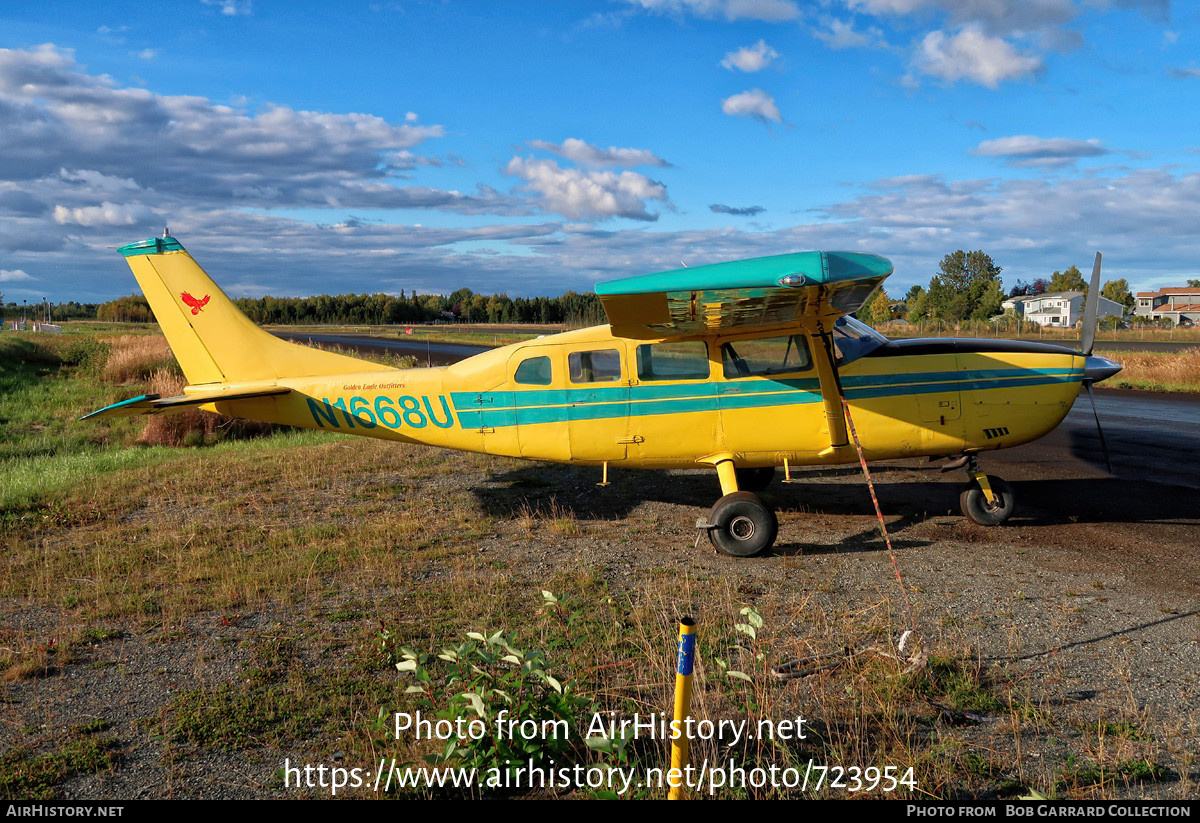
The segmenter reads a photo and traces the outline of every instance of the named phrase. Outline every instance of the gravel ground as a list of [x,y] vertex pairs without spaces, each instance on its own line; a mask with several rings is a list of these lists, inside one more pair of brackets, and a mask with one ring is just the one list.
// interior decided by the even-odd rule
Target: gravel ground
[[[1200,797],[1195,759],[1200,753],[1200,629],[1195,544],[1200,527],[1191,491],[1116,479],[1096,501],[1086,478],[1063,495],[1052,482],[1011,476],[1023,507],[1010,525],[990,530],[970,524],[955,512],[957,486],[917,465],[878,468],[879,497],[889,522],[896,562],[882,544],[860,475],[851,470],[808,471],[792,486],[777,483],[763,496],[780,510],[780,542],[765,558],[739,559],[718,555],[706,541],[694,548],[692,525],[715,497],[715,481],[703,472],[615,473],[612,486],[597,490],[595,471],[517,464],[490,477],[442,473],[425,488],[430,496],[467,488],[496,521],[495,531],[477,541],[479,556],[517,579],[545,580],[561,569],[594,569],[614,591],[635,591],[649,575],[680,571],[693,580],[720,579],[764,603],[797,604],[831,624],[848,624],[880,602],[904,612],[926,644],[964,648],[1023,687],[1043,707],[1069,716],[1137,719],[1177,777],[1169,781],[1113,791],[1119,796]],[[265,746],[234,754],[165,744],[158,723],[162,708],[178,690],[239,681],[254,643],[276,634],[295,636],[321,605],[315,601],[294,606],[253,604],[232,623],[220,614],[200,612],[167,635],[141,621],[91,622],[114,636],[56,651],[48,676],[0,683],[0,747],[51,747],[70,729],[103,717],[121,752],[113,769],[71,778],[62,786],[66,797],[83,799],[287,797],[275,774],[284,759],[314,762],[315,751],[278,751]],[[79,635],[71,613],[37,604],[7,600],[0,646],[19,640]],[[565,536],[521,522],[513,513],[523,479],[547,483],[558,504],[573,511],[581,527],[578,534]],[[1064,742],[1050,736],[1005,754],[1037,774],[1039,761],[1060,762]],[[1191,505],[1188,516],[1130,518],[1127,508],[1140,502],[1161,508],[1168,499],[1178,509]],[[994,718],[985,718],[973,733],[981,746],[1013,746]],[[705,618],[704,594],[693,593],[679,604]],[[377,590],[357,595],[375,603],[404,596],[400,591]],[[814,629],[810,623],[786,627],[800,645]],[[804,680],[784,686],[803,697]],[[351,634],[363,632],[358,624],[336,624]]]

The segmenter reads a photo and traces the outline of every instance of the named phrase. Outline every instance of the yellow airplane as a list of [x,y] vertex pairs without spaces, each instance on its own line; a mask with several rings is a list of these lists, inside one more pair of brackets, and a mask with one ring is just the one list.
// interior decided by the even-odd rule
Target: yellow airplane
[[106,407],[87,416],[167,413],[193,407],[249,419],[491,454],[603,467],[605,481],[609,466],[655,469],[713,467],[723,495],[700,525],[717,548],[731,555],[751,556],[773,546],[778,528],[775,513],[756,496],[772,479],[778,466],[844,464],[859,460],[846,420],[852,420],[866,460],[955,457],[972,479],[960,498],[964,514],[980,524],[999,525],[1014,511],[1009,484],[980,470],[978,453],[1025,443],[1048,433],[1062,421],[1081,389],[1120,371],[1114,361],[1091,355],[1100,260],[1097,254],[1082,351],[1034,342],[946,339],[890,340],[847,315],[860,308],[893,269],[888,259],[852,252],[806,252],[730,262],[609,281],[596,286],[610,324],[547,336],[485,352],[444,368],[397,369],[280,340],[259,328],[238,310],[175,238],[165,235],[121,247],[189,383],[180,397],[140,396]]

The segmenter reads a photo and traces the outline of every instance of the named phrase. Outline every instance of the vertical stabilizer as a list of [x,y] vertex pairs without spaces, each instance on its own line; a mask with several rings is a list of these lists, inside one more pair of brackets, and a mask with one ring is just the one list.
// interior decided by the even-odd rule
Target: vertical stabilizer
[[341,372],[386,371],[389,367],[282,341],[252,323],[219,288],[176,239],[168,235],[122,246],[119,250],[129,264],[190,385],[271,381],[284,377],[304,377]]

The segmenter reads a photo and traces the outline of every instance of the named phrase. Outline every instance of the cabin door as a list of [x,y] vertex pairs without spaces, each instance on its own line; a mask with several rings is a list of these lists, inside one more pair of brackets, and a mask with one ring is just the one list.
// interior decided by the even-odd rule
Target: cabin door
[[569,436],[569,415],[566,391],[561,387],[564,377],[560,351],[556,348],[531,346],[518,349],[509,360],[509,372],[513,414],[519,453],[522,457],[566,462],[571,459]]

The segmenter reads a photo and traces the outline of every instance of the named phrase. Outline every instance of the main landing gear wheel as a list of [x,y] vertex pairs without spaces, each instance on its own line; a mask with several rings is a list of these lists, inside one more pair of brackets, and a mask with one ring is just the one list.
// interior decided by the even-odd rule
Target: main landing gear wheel
[[739,490],[754,492],[763,491],[770,486],[775,476],[775,469],[772,465],[768,467],[738,468],[735,471]]
[[747,491],[739,491],[725,495],[713,506],[708,519],[709,527],[708,531],[711,542],[721,551],[732,556],[745,557],[756,555],[773,545],[777,534],[778,525],[776,515],[756,495]]
[[963,514],[977,524],[988,526],[999,525],[1008,519],[1014,511],[1015,503],[1013,492],[1009,484],[1000,478],[988,474],[987,479],[995,501],[989,504],[983,491],[977,483],[972,482],[972,486],[960,494],[960,504]]

